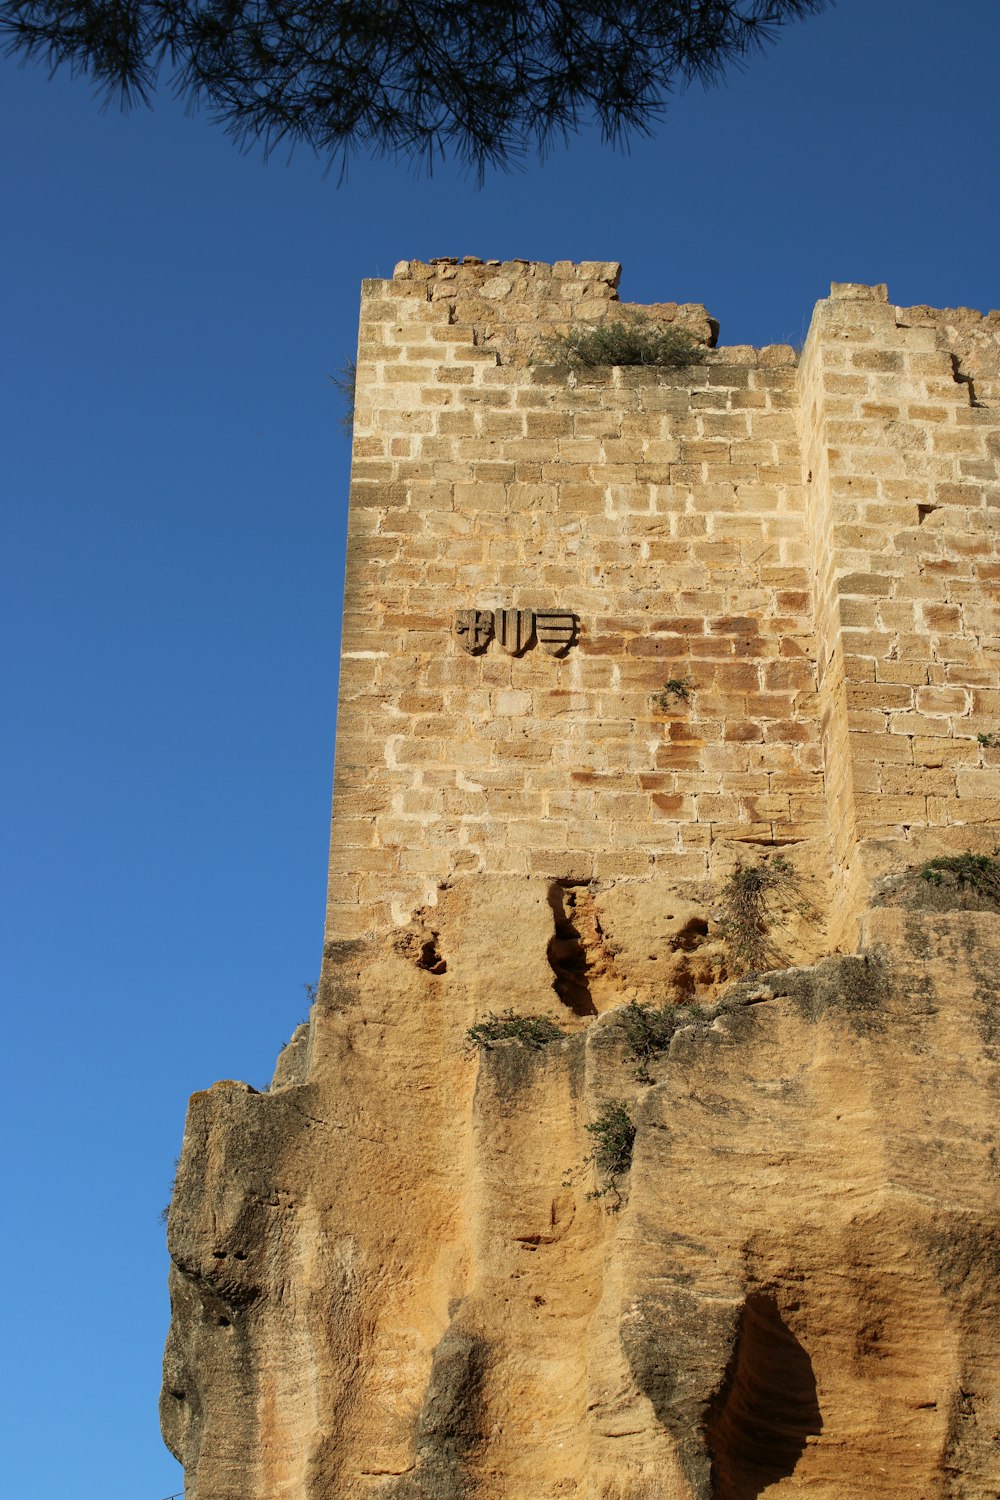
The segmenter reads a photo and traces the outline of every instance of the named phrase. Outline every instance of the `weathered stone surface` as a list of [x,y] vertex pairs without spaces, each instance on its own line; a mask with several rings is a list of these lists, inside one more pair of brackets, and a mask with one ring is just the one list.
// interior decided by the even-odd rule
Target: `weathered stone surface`
[[[394,279],[365,284],[360,331],[328,930],[339,937],[365,936],[406,921],[443,880],[474,872],[602,880],[625,875],[714,880],[720,851],[823,845],[830,898],[822,904],[833,945],[852,951],[866,900],[864,846],[870,839],[903,845],[895,865],[912,863],[922,830],[933,829],[941,847],[968,848],[969,831],[1000,826],[1000,604],[1000,323],[995,315],[892,306],[885,289],[838,283],[817,307],[800,361],[783,348],[718,347],[704,308],[658,303],[648,315],[682,323],[700,340],[694,362],[681,369],[636,366],[577,369],[536,363],[553,332],[630,316],[617,300],[614,266],[407,262]],[[540,635],[519,654],[453,633],[455,611],[491,611],[550,609],[575,617],[573,644],[550,656]]]
[[[165,1367],[164,1432],[185,1465],[190,1500],[389,1496],[396,1500],[547,1500],[570,1495],[635,1500],[794,1494],[992,1497],[1000,1483],[997,1322],[1000,1311],[1000,1221],[995,1183],[1000,915],[879,908],[866,919],[863,953],[745,980],[679,1030],[643,1086],[617,1036],[617,1007],[583,1015],[558,999],[547,949],[556,922],[546,882],[471,880],[446,890],[405,939],[334,947],[311,1018],[308,1073],[263,1095],[229,1082],[193,1098],[170,1223],[174,1319]],[[638,1127],[632,1169],[614,1197],[593,1201],[587,1126],[608,1097],[627,1099]],[[463,1041],[468,1024],[500,1006],[559,1018],[571,1035],[538,1051],[508,1042],[477,1054]],[[626,988],[632,950],[624,942],[614,957]]]

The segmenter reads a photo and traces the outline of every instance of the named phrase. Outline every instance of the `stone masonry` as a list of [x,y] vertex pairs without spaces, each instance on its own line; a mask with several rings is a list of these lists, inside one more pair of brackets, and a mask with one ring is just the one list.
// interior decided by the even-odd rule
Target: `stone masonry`
[[[992,860],[927,865],[940,854],[992,855],[1000,827],[1000,314],[893,307],[884,289],[839,284],[817,308],[805,348],[723,348],[703,307],[661,303],[646,316],[687,330],[695,358],[680,370],[553,363],[551,335],[633,315],[617,301],[618,266],[437,261],[364,286],[327,935],[316,1001],[281,1053],[268,1090],[227,1079],[192,1097],[168,1220],[172,1314],[160,1408],[166,1442],[184,1465],[187,1500],[447,1500],[995,1500],[1000,1493],[1000,1215],[998,1205],[1000,910]],[[741,928],[726,900],[744,871],[774,902]]]
[[717,848],[816,841],[827,850],[837,941],[849,941],[868,849],[933,835],[942,848],[967,848],[971,831],[1000,819],[1000,338],[1000,312],[893,307],[884,288],[837,283],[816,309],[805,347],[716,347],[717,327],[701,306],[666,303],[642,309],[651,318],[685,327],[700,348],[696,362],[679,371],[640,366],[572,370],[545,355],[545,338],[576,324],[626,317],[615,263],[478,262],[401,262],[392,279],[364,283],[360,331],[327,936],[352,938],[405,922],[447,882],[468,874],[542,875],[568,882],[664,874],[675,882],[706,880]]

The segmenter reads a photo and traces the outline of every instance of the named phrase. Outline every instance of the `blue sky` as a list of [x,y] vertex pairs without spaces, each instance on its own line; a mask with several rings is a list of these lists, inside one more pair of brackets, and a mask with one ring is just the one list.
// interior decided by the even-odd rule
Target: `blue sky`
[[127,118],[98,109],[86,84],[2,64],[3,395],[0,404],[5,820],[2,984],[7,1004],[5,1318],[11,1432],[3,1486],[16,1496],[156,1500],[180,1488],[179,1471],[159,1442],[155,1405],[167,1308],[161,1207],[166,1200],[189,1092],[226,1076],[261,1084],[306,1005],[299,985],[319,970],[349,450],[328,376],[354,348],[360,278],[390,274],[396,260],[440,254],[622,260],[625,299],[705,301],[728,343],[799,340],[830,280],[888,281],[893,301],[1000,306],[1000,112],[997,105],[1000,5],[984,0],[946,7],[923,0],[842,0],[718,89],[679,96],[655,138],[622,157],[584,136],[540,166],[489,178],[484,189],[445,164],[428,180],[401,166],[355,160],[345,186],[311,157],[240,156],[218,127],[167,102]]

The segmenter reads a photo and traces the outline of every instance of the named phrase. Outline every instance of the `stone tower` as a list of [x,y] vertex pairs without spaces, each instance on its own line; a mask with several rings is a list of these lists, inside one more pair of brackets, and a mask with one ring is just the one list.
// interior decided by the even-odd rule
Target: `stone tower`
[[[838,284],[816,310],[804,349],[722,347],[705,308],[664,302],[641,312],[690,344],[683,367],[573,366],[554,353],[565,330],[635,319],[618,300],[616,264],[409,261],[363,288],[325,964],[317,1006],[280,1057],[270,1091],[225,1082],[192,1099],[170,1221],[173,1321],[165,1362],[163,1431],[185,1465],[188,1500],[755,1500],[756,1496],[993,1498],[1000,1490],[997,1321],[1000,1227],[995,1181],[1000,914],[1000,314],[891,305],[885,288]],[[614,1117],[635,1134],[614,1164],[605,1151]]]
[[[997,544],[1000,316],[890,306],[885,287],[838,285],[818,308],[800,361],[788,346],[713,348],[715,327],[700,306],[656,305],[645,313],[691,331],[704,356],[689,369],[601,368],[575,372],[537,362],[546,337],[570,322],[622,317],[616,264],[435,264],[402,263],[392,281],[366,282],[363,292],[330,888],[330,935],[357,936],[405,919],[445,881],[466,874],[537,874],[583,880],[667,873],[674,879],[705,879],[717,847],[829,841],[839,884],[862,878],[863,845],[1000,821],[996,762],[978,741],[997,716]],[[527,650],[511,650],[492,621],[496,610],[575,618],[578,635],[554,656],[538,632]],[[490,632],[471,653],[454,626],[465,611],[478,610]],[[666,681],[690,683],[687,698],[663,696]]]

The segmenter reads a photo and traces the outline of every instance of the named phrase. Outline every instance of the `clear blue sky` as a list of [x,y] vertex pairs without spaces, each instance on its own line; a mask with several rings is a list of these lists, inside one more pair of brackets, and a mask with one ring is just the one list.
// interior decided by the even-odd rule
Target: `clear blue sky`
[[627,300],[704,300],[729,343],[798,340],[830,280],[888,281],[893,301],[986,307],[1000,304],[1000,9],[995,0],[842,0],[719,89],[679,97],[656,138],[621,157],[584,138],[528,171],[490,178],[484,191],[446,166],[429,181],[401,167],[356,161],[344,187],[310,158],[241,157],[220,129],[167,103],[128,118],[98,110],[85,83],[3,64],[3,398],[0,404],[5,827],[4,972],[8,1124],[3,1268],[10,1444],[1,1489],[24,1499],[156,1500],[180,1488],[179,1471],[159,1442],[155,1406],[167,1307],[161,1207],[166,1200],[189,1092],[226,1076],[263,1084],[305,1005],[300,983],[318,974],[333,745],[348,450],[327,376],[354,347],[360,278],[390,274],[395,260],[440,254],[622,260]]

